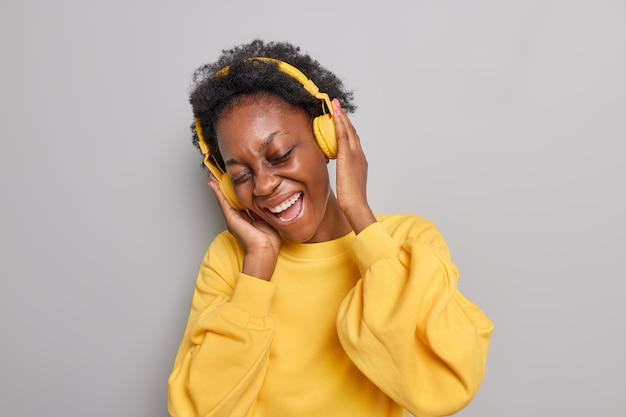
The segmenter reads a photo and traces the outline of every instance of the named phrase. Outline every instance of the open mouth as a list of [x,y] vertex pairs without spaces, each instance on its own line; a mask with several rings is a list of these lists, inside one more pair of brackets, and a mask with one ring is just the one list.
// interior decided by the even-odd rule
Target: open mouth
[[303,193],[298,193],[293,196],[279,205],[268,210],[282,221],[289,221],[295,219],[300,213],[302,209],[302,199]]

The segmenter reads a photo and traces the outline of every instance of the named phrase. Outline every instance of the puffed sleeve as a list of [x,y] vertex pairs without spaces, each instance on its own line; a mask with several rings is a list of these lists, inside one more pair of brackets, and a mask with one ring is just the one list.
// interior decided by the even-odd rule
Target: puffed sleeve
[[420,219],[413,222],[409,230],[400,239],[392,237],[381,222],[374,223],[360,233],[353,242],[353,251],[361,272],[361,278],[342,303],[337,322],[339,338],[347,354],[359,369],[387,395],[417,417],[450,415],[465,407],[476,394],[484,377],[488,348],[494,326],[477,306],[466,299],[457,289],[458,271],[451,261],[446,244],[434,226],[425,220]]
[[266,373],[268,363],[269,347],[274,334],[274,323],[268,315],[275,288],[274,284],[238,272],[242,256],[231,234],[221,234],[210,246],[203,260],[197,279],[187,326],[175,360],[173,370],[168,382],[168,408],[172,417],[210,416],[246,416],[252,413],[252,407]]

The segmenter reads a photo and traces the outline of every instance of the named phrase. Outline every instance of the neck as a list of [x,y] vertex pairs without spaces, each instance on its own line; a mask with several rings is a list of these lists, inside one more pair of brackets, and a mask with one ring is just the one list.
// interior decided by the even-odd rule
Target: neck
[[314,238],[306,243],[316,243],[338,239],[353,231],[350,224],[339,207],[336,197],[332,191],[330,191],[325,214],[319,229]]

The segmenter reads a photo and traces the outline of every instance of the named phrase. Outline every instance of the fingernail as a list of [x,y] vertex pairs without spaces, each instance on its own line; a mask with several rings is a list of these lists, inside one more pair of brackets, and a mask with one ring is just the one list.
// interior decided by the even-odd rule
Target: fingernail
[[335,115],[339,115],[340,113],[341,106],[339,100],[336,98],[335,97],[332,101],[333,105],[335,109]]

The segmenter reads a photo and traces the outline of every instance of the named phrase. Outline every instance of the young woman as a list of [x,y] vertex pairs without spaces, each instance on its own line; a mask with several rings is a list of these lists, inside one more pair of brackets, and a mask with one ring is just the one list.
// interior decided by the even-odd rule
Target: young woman
[[[214,239],[201,264],[188,322],[169,381],[169,411],[172,416],[312,416],[445,416],[457,412],[471,401],[483,380],[492,323],[457,290],[458,273],[444,241],[432,223],[413,215],[373,215],[366,196],[367,162],[357,134],[346,113],[355,109],[351,94],[333,74],[292,44],[256,41],[224,51],[218,61],[196,70],[190,101],[194,112],[193,139],[204,155],[212,188],[229,228]],[[336,159],[336,195],[330,182],[327,166],[330,159]]]

